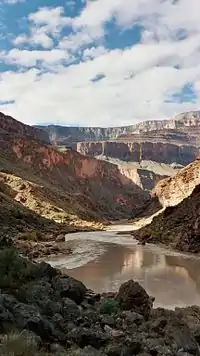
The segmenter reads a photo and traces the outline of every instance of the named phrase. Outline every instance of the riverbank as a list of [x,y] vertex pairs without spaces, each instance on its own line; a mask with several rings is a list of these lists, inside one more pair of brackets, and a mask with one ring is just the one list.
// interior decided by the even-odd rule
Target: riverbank
[[[30,356],[36,355],[105,356],[138,355],[142,356],[155,355],[181,356],[190,355],[199,356],[200,328],[199,324],[200,316],[200,307],[178,308],[174,311],[162,309],[153,309],[154,298],[148,295],[140,284],[131,280],[123,284],[116,293],[110,293],[96,294],[89,290],[84,284],[73,278],[63,275],[59,271],[45,263],[36,264],[22,258],[9,250],[0,250],[0,271],[1,275],[0,282],[0,316],[1,322],[0,353],[7,348],[7,352],[2,355],[8,355],[8,351],[14,355],[25,355],[20,351],[24,346],[24,339],[29,348],[26,354]],[[13,338],[17,339],[18,347],[18,353],[12,352]]]

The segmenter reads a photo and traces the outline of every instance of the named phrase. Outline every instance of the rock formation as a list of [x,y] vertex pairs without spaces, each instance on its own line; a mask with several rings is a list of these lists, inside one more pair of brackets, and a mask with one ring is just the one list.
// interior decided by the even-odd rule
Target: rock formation
[[[60,224],[61,237],[64,241],[64,232],[71,231],[103,228],[101,222],[106,223],[110,219],[126,218],[132,214],[132,210],[146,200],[148,196],[138,185],[134,184],[130,177],[124,175],[116,165],[90,157],[82,156],[78,153],[70,149],[63,153],[37,139],[38,131],[33,128],[32,137],[26,126],[12,119],[12,126],[9,118],[3,117],[0,126],[4,128],[0,132],[0,147],[1,151],[0,164],[1,171],[0,175],[1,193],[5,208],[7,200],[9,206],[12,206],[13,201],[18,202],[17,211],[18,216],[26,216],[26,211],[20,209],[21,205],[28,209],[27,213],[32,212],[45,219],[54,223],[53,227],[45,223],[44,231],[51,241],[58,237],[58,224]],[[10,218],[4,227],[10,233],[18,235],[27,231],[34,230],[37,223],[26,223],[26,218],[24,224],[16,223],[15,219],[11,220],[12,214],[9,214]],[[2,214],[4,214],[4,208],[1,204]],[[39,226],[45,222],[41,220]]]
[[[83,155],[90,156],[110,161],[118,165],[123,171],[126,176],[131,176],[136,184],[140,180],[140,185],[145,190],[149,190],[153,189],[158,180],[164,178],[164,176],[173,176],[175,172],[171,171],[172,166],[178,168],[187,165],[199,157],[200,148],[200,111],[185,113],[168,120],[156,120],[140,122],[139,124],[123,127],[104,128],[86,127],[64,127],[51,125],[47,127],[42,127],[48,134],[53,145],[71,147]],[[147,168],[146,172],[138,170],[138,166],[136,171],[130,166],[125,168],[123,165],[124,162],[141,164],[143,161],[150,162],[151,168]],[[155,171],[154,167],[157,163],[162,164],[167,164],[169,169],[165,174],[161,174]]]
[[77,151],[82,154],[90,156],[101,156],[101,155],[109,157],[121,159],[122,161],[135,162],[140,162],[143,160],[148,160],[163,163],[171,164],[175,162],[182,165],[186,165],[190,163],[198,157],[200,151],[198,147],[187,145],[189,144],[179,145],[171,143],[154,142],[150,142],[147,136],[146,141],[142,142],[138,142],[138,139],[134,137],[134,141],[124,141],[120,140],[116,141],[92,142],[81,142],[77,144]]
[[196,160],[186,167],[180,170],[174,177],[170,177],[162,180],[158,182],[153,191],[152,194],[153,197],[157,197],[159,201],[163,207],[169,206],[173,206],[178,204],[186,197],[190,196],[195,187],[200,184],[200,160]]
[[199,307],[185,308],[178,308],[174,311],[162,309],[153,309],[153,300],[137,282],[131,280],[122,285],[117,294],[109,293],[98,295],[90,290],[82,283],[66,275],[62,275],[59,271],[45,263],[35,264],[17,254],[11,249],[0,249],[0,287],[1,291],[0,298],[0,355],[20,355],[39,356],[46,355],[65,356],[111,356],[130,355],[149,356],[154,355],[161,356],[181,356],[188,355],[199,356],[200,329],[199,325],[200,311]]
[[53,125],[45,126],[37,126],[47,131],[50,137],[51,142],[57,145],[64,145],[71,144],[76,142],[85,141],[102,141],[113,140],[123,136],[124,138],[129,135],[135,133],[142,133],[157,130],[175,130],[179,132],[187,133],[188,129],[196,137],[198,137],[198,133],[200,129],[200,111],[190,112],[184,113],[173,118],[168,120],[154,120],[141,122],[137,124],[128,126],[118,127],[110,127],[106,128],[94,127],[65,127]]
[[161,243],[165,244],[182,251],[191,252],[200,252],[200,185],[197,185],[190,196],[181,201],[178,205],[174,206],[169,206],[159,215],[153,218],[151,224],[144,227],[137,231],[132,233],[134,237],[141,241],[153,243]]

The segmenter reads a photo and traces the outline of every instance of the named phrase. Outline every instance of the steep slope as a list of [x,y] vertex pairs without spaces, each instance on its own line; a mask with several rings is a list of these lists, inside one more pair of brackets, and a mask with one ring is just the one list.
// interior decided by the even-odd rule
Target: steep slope
[[18,136],[24,136],[41,141],[48,143],[50,143],[48,133],[43,130],[27,125],[23,124],[20,122],[9,116],[5,115],[1,112],[0,113],[0,140],[2,135],[2,134],[9,133],[7,134]]
[[159,181],[152,193],[152,196],[157,197],[159,201],[163,207],[176,205],[182,201],[182,200],[190,195],[195,187],[200,183],[200,160],[198,159],[189,165],[181,170],[173,177],[167,178]]
[[200,252],[200,185],[197,185],[194,190],[190,196],[186,198],[176,206],[166,208],[163,213],[153,218],[151,224],[131,234],[135,237],[141,241],[152,243],[161,243],[169,245],[182,251],[191,252]]
[[[5,128],[3,133],[0,134],[0,147],[1,151],[0,166],[6,175],[3,179],[11,188],[16,190],[16,199],[20,201],[23,205],[29,206],[31,201],[31,209],[35,211],[44,217],[48,218],[52,218],[56,221],[61,222],[73,221],[76,225],[78,220],[97,221],[101,221],[107,219],[114,219],[125,217],[130,214],[135,207],[146,199],[147,195],[128,178],[121,173],[117,166],[106,162],[100,161],[90,157],[84,157],[72,150],[68,150],[64,153],[60,153],[52,147],[44,144],[39,141],[33,140],[29,137],[12,135]],[[23,193],[22,185],[22,181],[25,181],[25,193]]]

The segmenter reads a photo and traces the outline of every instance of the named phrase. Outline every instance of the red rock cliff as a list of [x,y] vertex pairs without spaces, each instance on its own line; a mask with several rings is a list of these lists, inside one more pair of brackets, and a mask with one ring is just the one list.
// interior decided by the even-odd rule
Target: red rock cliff
[[53,196],[59,192],[62,206],[65,200],[69,207],[73,207],[73,213],[77,213],[90,217],[94,214],[98,216],[114,219],[125,217],[132,213],[132,210],[146,200],[148,194],[144,192],[139,186],[134,183],[131,177],[124,175],[116,165],[89,157],[83,156],[77,152],[69,149],[64,153],[60,153],[50,145],[46,145],[37,140],[32,139],[22,135],[23,130],[27,130],[23,126],[14,120],[15,131],[17,126],[21,127],[20,135],[11,134],[10,120],[8,126],[4,125],[4,129],[0,133],[0,147],[2,154],[0,163],[4,171],[11,172],[32,182],[42,184],[44,191]]

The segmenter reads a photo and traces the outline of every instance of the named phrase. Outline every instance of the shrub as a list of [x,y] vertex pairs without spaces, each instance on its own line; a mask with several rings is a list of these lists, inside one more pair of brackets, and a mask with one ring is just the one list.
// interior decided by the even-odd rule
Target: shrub
[[0,355],[5,356],[45,356],[45,353],[41,352],[38,350],[38,346],[35,340],[31,337],[32,336],[28,337],[23,336],[23,333],[14,332],[3,337],[0,347]]
[[27,232],[20,234],[19,238],[22,240],[29,241],[37,242],[38,240],[41,236],[41,235],[38,231],[34,230],[35,231]]
[[11,248],[7,248],[0,250],[0,288],[7,288],[14,289],[20,286],[30,279],[31,275],[31,264],[25,259],[20,256],[19,255],[15,249]]
[[106,299],[101,306],[100,310],[102,314],[109,314],[109,315],[117,313],[119,309],[119,305],[118,301],[117,301],[113,299]]

